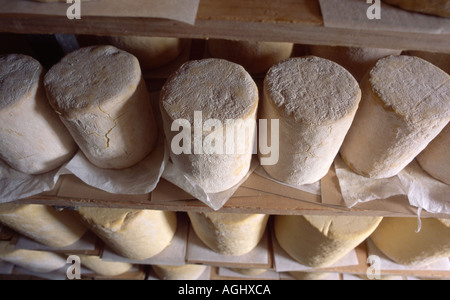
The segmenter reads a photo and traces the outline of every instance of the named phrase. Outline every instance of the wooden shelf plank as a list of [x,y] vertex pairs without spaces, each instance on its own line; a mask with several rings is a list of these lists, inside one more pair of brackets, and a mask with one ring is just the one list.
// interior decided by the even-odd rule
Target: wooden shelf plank
[[175,21],[160,19],[124,17],[106,17],[86,16],[79,20],[70,20],[64,17],[48,15],[22,15],[0,14],[0,32],[21,33],[51,34],[62,33],[102,35],[137,35],[162,36],[205,39],[210,38],[242,39],[260,41],[268,41],[291,42],[302,44],[333,45],[367,47],[374,47],[441,52],[450,52],[450,34],[426,34],[418,32],[399,32],[394,29],[386,31],[360,30],[356,28],[348,29],[330,28],[324,26],[319,6],[317,1],[304,0],[300,1],[290,0],[262,1],[266,4],[261,5],[261,1],[249,1],[229,0],[225,1],[201,0],[196,23],[194,26]]

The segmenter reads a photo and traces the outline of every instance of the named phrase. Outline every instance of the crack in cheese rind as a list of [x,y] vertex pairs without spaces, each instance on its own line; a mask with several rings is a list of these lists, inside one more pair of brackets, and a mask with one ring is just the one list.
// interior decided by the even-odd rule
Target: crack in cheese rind
[[137,60],[133,55],[111,46],[100,46],[83,48],[70,54],[65,57],[49,71],[45,78],[45,85],[50,102],[55,110],[59,112],[60,117],[89,161],[100,168],[121,169],[130,167],[141,161],[153,150],[157,135],[157,129],[147,89]]
[[43,80],[44,70],[40,63],[28,56],[15,54],[0,57],[0,122],[1,126],[0,135],[0,157],[13,168],[23,173],[30,174],[39,174],[48,172],[59,167],[73,156],[77,149],[75,142],[54,111],[49,104],[43,86]]

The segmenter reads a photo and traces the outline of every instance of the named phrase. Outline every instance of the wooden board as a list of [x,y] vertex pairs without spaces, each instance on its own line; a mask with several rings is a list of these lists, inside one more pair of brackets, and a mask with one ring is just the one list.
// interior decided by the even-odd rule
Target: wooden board
[[160,19],[124,17],[106,17],[86,16],[79,20],[69,20],[65,17],[48,15],[40,15],[2,14],[0,9],[0,31],[14,33],[26,33],[49,34],[62,33],[104,35],[136,35],[161,36],[204,39],[211,38],[241,39],[259,41],[268,41],[291,42],[302,44],[333,45],[418,50],[440,52],[450,52],[450,34],[428,34],[417,32],[399,32],[394,28],[385,31],[363,30],[356,28],[330,28],[324,26],[321,14],[317,0],[287,0],[263,1],[265,5],[261,5],[261,1],[247,1],[229,0],[223,1],[201,0],[196,22],[194,26],[175,21]]

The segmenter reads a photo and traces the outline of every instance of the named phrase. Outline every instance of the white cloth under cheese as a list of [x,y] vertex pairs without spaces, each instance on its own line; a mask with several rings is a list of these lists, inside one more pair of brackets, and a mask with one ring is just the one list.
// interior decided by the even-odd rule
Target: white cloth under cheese
[[28,174],[39,174],[48,172],[57,168],[67,161],[75,154],[77,147],[71,136],[49,104],[43,86],[44,69],[38,61],[28,56],[15,54],[0,57],[0,158],[18,171]]
[[[247,72],[239,65],[220,59],[207,59],[187,62],[169,78],[162,89],[160,103],[164,125],[164,129],[171,152],[170,156],[175,166],[190,177],[208,193],[214,193],[226,190],[234,186],[247,175],[251,163],[258,103],[258,90],[256,84]],[[190,142],[189,152],[178,154],[173,153],[172,142],[174,138],[183,133],[182,130],[188,130],[187,138]],[[196,113],[201,114],[202,120],[195,120]],[[227,139],[228,133],[232,133],[234,139]],[[234,144],[234,148],[227,150],[228,146]]]
[[249,73],[255,74],[267,72],[269,68],[279,62],[291,57],[293,51],[294,43],[267,42],[257,42],[233,40],[211,39],[207,41],[209,53],[213,57],[223,59],[242,65]]
[[97,274],[105,276],[117,276],[127,272],[134,266],[129,263],[124,262],[104,261],[100,257],[96,256],[86,255],[79,255],[81,264],[86,267],[93,271]]
[[42,273],[48,273],[60,269],[66,265],[66,259],[62,256],[58,254],[52,252],[29,250],[19,249],[15,249],[14,245],[13,245],[8,242],[0,241],[0,259],[24,268],[33,272]]
[[141,71],[138,60],[133,55],[112,46],[85,47],[67,55],[46,74],[44,83],[51,104],[62,120],[89,161],[100,168],[123,169],[134,165],[144,159],[153,149],[157,135],[157,129],[148,93]]
[[417,218],[385,218],[374,233],[370,237],[379,250],[380,250],[388,257],[398,264],[407,265],[423,265],[435,262],[440,259],[444,259],[450,257],[450,219],[421,219],[421,230],[417,232]]
[[0,222],[4,224],[19,233],[47,246],[59,248],[68,246],[79,240],[88,230],[86,226],[81,222],[79,218],[74,212],[66,210],[58,211],[49,206],[43,205],[29,205],[7,204],[0,204]]
[[182,52],[186,46],[186,40],[177,38],[159,37],[133,36],[116,36],[112,37],[102,37],[98,40],[105,44],[110,44],[118,48],[128,52],[137,57],[143,70],[154,69],[168,64],[176,59]]
[[202,213],[188,212],[189,217],[193,228],[198,238],[214,251],[220,254],[238,256],[251,252],[257,246],[264,234],[269,217],[269,215],[257,214],[239,214],[219,213],[215,212],[211,213]]
[[450,76],[440,69],[420,58],[407,56],[389,56],[378,61],[375,67],[366,75],[361,84],[363,93],[362,100],[354,121],[342,146],[340,152],[343,159],[352,170],[361,175],[372,178],[388,178],[396,175],[402,170],[440,133],[450,120]]
[[175,212],[148,210],[136,210],[108,208],[102,208],[80,207],[78,211],[80,215],[94,233],[102,239],[113,251],[122,256],[132,259],[143,260],[155,256],[169,246],[175,234],[177,226],[177,218]]
[[359,81],[363,78],[366,73],[374,66],[379,59],[391,55],[401,55],[402,50],[387,49],[379,48],[364,48],[352,47],[330,46],[309,46],[312,55],[331,60],[342,66],[346,69]]
[[331,266],[350,252],[372,234],[382,220],[382,217],[364,217],[342,216],[309,216],[275,216],[274,227],[275,235],[280,246],[293,258],[302,264],[306,266],[318,268]]
[[[352,75],[342,67],[331,61],[316,57],[306,57],[289,59],[271,68],[264,81],[264,96],[260,118],[269,120],[269,126],[268,133],[273,143],[279,141],[279,161],[275,164],[263,165],[264,170],[273,178],[286,183],[294,185],[310,184],[319,180],[327,174],[351,125],[361,98],[361,93],[358,83]],[[271,136],[271,122],[274,118],[279,120],[279,132],[275,132],[275,136]],[[265,157],[261,153],[259,157]]]
[[427,147],[417,158],[417,160],[422,168],[429,174],[433,177],[449,185],[450,185],[450,123],[444,129]]
[[153,265],[152,267],[155,272],[160,279],[165,280],[195,280],[199,278],[205,271],[207,267],[206,265],[185,264],[187,265],[179,266],[157,265]]

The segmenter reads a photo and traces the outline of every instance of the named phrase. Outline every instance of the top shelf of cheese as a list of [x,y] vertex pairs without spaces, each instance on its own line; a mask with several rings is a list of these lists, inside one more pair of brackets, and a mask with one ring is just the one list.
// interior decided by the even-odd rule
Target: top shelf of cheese
[[[191,38],[217,38],[288,42],[303,44],[328,45],[384,48],[438,52],[450,52],[450,19],[406,12],[382,3],[380,20],[369,20],[366,13],[371,5],[359,0],[266,0],[252,1],[230,0],[200,0],[194,25],[172,19],[143,17],[143,6],[135,5],[126,10],[114,9],[114,1],[105,3],[101,15],[91,11],[88,3],[82,3],[81,19],[69,20],[65,14],[70,4],[27,3],[28,1],[16,1],[0,0],[0,31],[16,33],[56,34],[60,33],[106,35],[137,35]],[[64,13],[58,13],[48,9],[49,5],[60,5]],[[24,7],[35,4],[32,11],[17,9],[17,5]],[[103,0],[97,0],[96,3],[101,5]],[[133,17],[133,9],[137,10]]]

